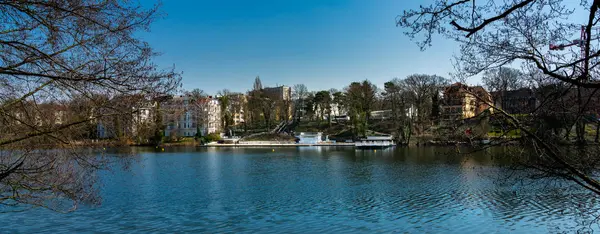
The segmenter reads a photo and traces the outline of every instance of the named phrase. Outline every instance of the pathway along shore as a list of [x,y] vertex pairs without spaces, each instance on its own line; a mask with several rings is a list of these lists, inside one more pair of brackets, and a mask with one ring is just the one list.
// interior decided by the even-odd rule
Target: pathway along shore
[[247,143],[243,143],[233,144],[229,143],[225,144],[212,144],[200,145],[200,147],[295,147],[318,146],[341,146],[345,147],[354,146],[356,145],[353,143],[330,143],[308,144],[286,143],[272,143],[262,142],[258,143],[248,142]]

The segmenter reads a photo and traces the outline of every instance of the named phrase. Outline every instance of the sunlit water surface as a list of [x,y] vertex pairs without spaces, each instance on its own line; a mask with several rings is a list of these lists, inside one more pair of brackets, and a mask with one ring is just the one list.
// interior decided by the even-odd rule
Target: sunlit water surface
[[593,222],[593,197],[583,191],[568,192],[563,189],[508,182],[502,179],[512,172],[500,170],[496,163],[502,160],[502,154],[478,154],[467,157],[446,153],[447,149],[431,148],[401,148],[373,151],[360,151],[349,148],[306,147],[302,148],[237,148],[217,149],[175,148],[160,152],[139,148],[138,161],[128,170],[117,169],[101,175],[103,203],[98,207],[81,207],[73,213],[61,214],[39,209],[18,213],[0,214],[0,233],[64,232],[75,233],[93,232],[98,233],[131,232],[148,233],[204,232],[215,233],[395,233],[524,233],[569,232],[599,230]]

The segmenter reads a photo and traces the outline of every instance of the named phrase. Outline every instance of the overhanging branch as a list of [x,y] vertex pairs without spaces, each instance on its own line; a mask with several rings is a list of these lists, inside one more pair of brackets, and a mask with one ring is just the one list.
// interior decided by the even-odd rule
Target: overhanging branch
[[530,3],[534,2],[536,0],[526,0],[524,1],[519,3],[508,9],[501,14],[485,20],[482,23],[475,27],[469,28],[464,27],[459,25],[456,21],[452,20],[450,24],[456,28],[457,30],[469,32],[468,33],[465,37],[469,37],[472,35],[485,27],[489,24],[494,22],[507,16],[514,11],[525,6]]

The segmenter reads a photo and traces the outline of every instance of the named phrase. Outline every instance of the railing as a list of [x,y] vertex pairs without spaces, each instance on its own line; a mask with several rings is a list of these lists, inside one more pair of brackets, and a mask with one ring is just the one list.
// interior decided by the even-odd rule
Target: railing
[[284,126],[285,126],[285,123],[287,122],[283,121],[279,123],[274,129],[269,132],[272,133],[279,133],[280,129]]
[[286,144],[293,145],[297,144],[295,142],[287,141],[240,141],[236,144],[241,145],[279,145]]
[[365,142],[357,142],[356,141],[355,146],[387,146],[392,145],[392,142],[390,141],[369,141]]

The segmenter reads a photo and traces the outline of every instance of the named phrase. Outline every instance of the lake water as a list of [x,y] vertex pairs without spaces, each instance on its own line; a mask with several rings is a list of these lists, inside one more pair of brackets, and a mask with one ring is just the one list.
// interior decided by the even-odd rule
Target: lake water
[[598,230],[598,225],[592,223],[595,198],[584,191],[566,193],[564,189],[506,182],[503,178],[514,172],[502,170],[496,166],[502,155],[480,154],[467,157],[448,153],[442,148],[403,148],[363,151],[346,148],[305,147],[301,148],[226,148],[218,149],[172,148],[162,152],[139,149],[138,160],[128,171],[118,169],[101,175],[103,203],[98,207],[82,207],[73,213],[61,214],[39,209],[18,213],[0,214],[0,233],[13,233],[65,232],[74,233],[111,233],[115,232],[162,233],[198,232],[217,233],[489,233],[554,233]]

